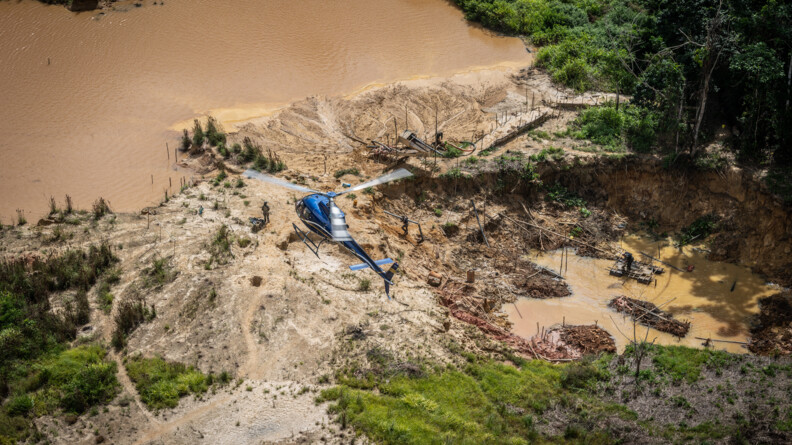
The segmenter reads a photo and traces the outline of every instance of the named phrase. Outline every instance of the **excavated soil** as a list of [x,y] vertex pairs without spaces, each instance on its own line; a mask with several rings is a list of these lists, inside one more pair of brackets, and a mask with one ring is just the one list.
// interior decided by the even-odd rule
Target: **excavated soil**
[[753,317],[751,331],[752,337],[748,347],[753,353],[761,355],[787,355],[792,353],[792,292],[788,291],[764,298],[759,301],[760,313]]

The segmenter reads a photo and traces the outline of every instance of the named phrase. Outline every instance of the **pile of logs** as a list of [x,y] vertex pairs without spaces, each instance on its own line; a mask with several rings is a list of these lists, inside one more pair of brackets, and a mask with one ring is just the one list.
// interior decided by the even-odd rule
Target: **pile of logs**
[[681,338],[686,336],[690,328],[690,322],[675,320],[671,314],[660,309],[654,304],[650,302],[631,298],[624,296],[620,296],[613,299],[609,302],[608,306],[619,312],[631,315],[634,320],[641,324],[676,336]]

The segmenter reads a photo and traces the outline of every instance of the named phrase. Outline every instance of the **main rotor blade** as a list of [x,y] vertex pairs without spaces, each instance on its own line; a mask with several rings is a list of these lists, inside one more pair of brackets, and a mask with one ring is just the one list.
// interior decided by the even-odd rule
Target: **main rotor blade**
[[350,188],[336,193],[339,195],[347,193],[364,189],[382,184],[407,177],[412,176],[412,173],[405,169],[401,168],[392,172],[379,177],[373,180],[354,186]]
[[306,193],[324,193],[309,188],[294,184],[289,182],[269,175],[263,174],[257,171],[249,169],[242,174],[248,178],[253,178],[276,185],[292,189],[298,191]]
[[347,229],[347,225],[343,214],[331,199],[330,204],[330,212],[331,234],[333,241],[340,242],[349,241],[353,240]]

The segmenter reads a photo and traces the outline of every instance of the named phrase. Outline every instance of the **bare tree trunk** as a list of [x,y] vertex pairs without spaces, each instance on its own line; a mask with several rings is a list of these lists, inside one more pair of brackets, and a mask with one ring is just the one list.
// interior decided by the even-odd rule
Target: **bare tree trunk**
[[702,66],[702,70],[704,74],[704,80],[703,87],[701,91],[694,130],[693,144],[691,148],[691,154],[695,156],[698,149],[698,138],[700,133],[700,129],[706,110],[709,86],[712,75],[722,52],[722,46],[718,51],[713,61],[712,52],[714,48],[718,33],[722,24],[721,7],[720,3],[718,9],[715,15],[710,21],[708,25],[706,41],[703,46],[707,51],[707,56]]
[[676,125],[675,144],[675,154],[679,154],[679,135],[680,131],[679,129],[679,125],[682,119],[682,115],[684,102],[685,94],[684,95],[686,83],[684,83],[682,89],[680,93],[679,104],[677,115]]
[[792,92],[790,92],[790,88],[792,87],[792,54],[790,57],[790,63],[788,71],[788,90],[786,103],[786,107],[787,111],[789,109],[790,99],[789,97]]

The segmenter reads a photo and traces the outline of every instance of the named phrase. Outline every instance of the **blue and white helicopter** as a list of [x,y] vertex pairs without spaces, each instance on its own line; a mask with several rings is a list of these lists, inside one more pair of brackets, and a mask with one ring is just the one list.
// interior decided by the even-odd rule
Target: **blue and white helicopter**
[[[293,223],[293,228],[303,243],[318,257],[318,252],[322,243],[326,241],[337,242],[363,261],[361,264],[350,266],[350,270],[356,271],[369,268],[382,277],[385,283],[386,294],[389,299],[389,287],[393,284],[392,278],[399,266],[393,259],[387,258],[376,261],[372,259],[352,237],[349,233],[344,214],[334,202],[334,198],[341,195],[379,185],[413,175],[405,169],[399,169],[375,179],[352,187],[340,192],[321,192],[252,170],[245,171],[244,176],[309,194],[298,201],[295,207],[298,216],[308,229],[322,238],[318,244],[314,243],[303,230]],[[386,273],[380,266],[393,263]]]

